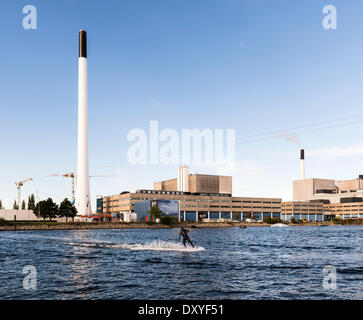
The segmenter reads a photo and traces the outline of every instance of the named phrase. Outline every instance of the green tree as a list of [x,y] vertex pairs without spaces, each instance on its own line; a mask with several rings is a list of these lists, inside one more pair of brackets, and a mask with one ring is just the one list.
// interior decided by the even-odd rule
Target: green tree
[[0,200],[0,210],[3,209],[2,200]]
[[160,219],[162,212],[159,208],[158,206],[152,206],[148,212],[150,214],[152,222],[153,221],[156,219]]
[[26,204],[24,200],[23,200],[21,205],[21,209],[24,210],[26,209]]
[[33,210],[34,212],[35,208],[35,198],[33,193],[32,195],[28,197],[28,202],[27,209],[29,210]]
[[241,215],[238,211],[236,214],[236,220],[238,220],[239,221],[241,217]]
[[40,214],[40,202],[38,202],[37,204],[36,202],[35,208],[34,206],[33,213],[38,217],[42,216]]
[[46,199],[48,200],[44,200],[37,203],[34,214],[35,213],[38,216],[42,217],[44,220],[48,217],[51,222],[51,219],[57,217],[59,213],[58,205],[56,203],[55,204],[51,198]]
[[68,218],[72,218],[73,221],[77,213],[77,211],[75,207],[68,199],[69,198],[65,198],[60,205],[59,210],[59,216],[62,217],[66,217],[66,223],[68,220]]
[[19,208],[18,204],[17,204],[16,200],[14,200],[13,207],[14,210],[18,210]]
[[281,220],[280,219],[276,217],[272,218],[271,217],[267,217],[266,219],[265,217],[263,221],[266,223],[271,224],[281,223]]
[[294,224],[298,223],[297,222],[295,218],[293,217],[291,217],[290,222]]

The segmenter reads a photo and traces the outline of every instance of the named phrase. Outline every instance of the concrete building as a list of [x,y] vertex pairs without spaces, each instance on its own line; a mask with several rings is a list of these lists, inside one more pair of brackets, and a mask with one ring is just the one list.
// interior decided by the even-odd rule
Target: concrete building
[[[232,176],[205,175],[207,174],[187,174],[188,182],[183,185],[188,187],[185,192],[189,192],[195,194],[217,194],[232,195]],[[154,183],[154,190],[163,191],[181,191],[178,187],[178,178],[171,179]]]
[[[293,203],[282,204],[282,215],[285,219],[291,212],[290,208],[296,208],[302,205],[301,203],[314,203],[319,202],[323,203],[324,212],[322,216],[329,219],[334,216],[344,219],[349,218],[362,218],[361,208],[363,207],[363,175],[359,175],[357,179],[344,180],[324,179],[313,178],[297,180],[293,182]],[[300,154],[300,158],[302,162],[301,169],[301,177],[305,177],[304,166],[304,153],[302,149]],[[311,215],[314,215],[313,207],[317,204],[311,204],[307,207],[312,208]],[[284,212],[286,207],[286,215]],[[297,215],[300,211],[296,211]]]
[[324,205],[324,216],[328,217],[335,216],[342,219],[359,218],[363,218],[361,210],[363,206],[363,177],[361,174],[357,179],[345,180],[319,179],[314,178],[294,181],[293,188],[294,201],[321,201]]
[[210,220],[236,220],[238,217],[241,221],[250,218],[256,220],[262,220],[267,217],[280,217],[281,209],[281,199],[275,198],[234,197],[228,195],[218,194],[201,195],[175,191],[145,190],[138,190],[134,193],[128,192],[107,197],[103,197],[102,201],[103,207],[102,214],[111,214],[115,212],[135,212],[135,203],[142,201],[153,201],[161,199],[168,200],[175,200],[179,201],[180,221],[198,221],[203,219]]
[[[142,217],[146,217],[145,201],[166,201],[173,200],[179,202],[179,212],[178,217],[180,221],[199,221],[204,220],[208,221],[215,220],[223,221],[228,220],[244,220],[248,218],[256,220],[262,220],[268,217],[280,217],[281,209],[281,198],[236,197],[232,196],[232,177],[228,176],[224,176],[200,174],[189,174],[187,170],[182,170],[178,172],[178,178],[158,182],[154,183],[154,190],[138,190],[134,193],[126,191],[116,195],[101,198],[97,200],[98,213],[107,217],[116,212],[127,212],[131,213],[139,211],[138,220]],[[189,191],[179,191],[180,188]],[[186,177],[188,180],[187,184],[185,181]],[[140,202],[145,202],[141,204],[136,204]]]
[[331,195],[337,192],[334,180],[326,179],[322,179],[313,178],[309,179],[298,180],[293,182],[293,201],[304,201],[317,200],[324,199],[327,195]]
[[298,201],[293,201],[289,202],[282,202],[281,209],[281,219],[285,221],[289,221],[293,218],[298,221],[300,220],[313,221],[324,221],[324,206],[323,202]]
[[363,219],[363,203],[361,200],[360,202],[356,202],[333,204],[324,204],[325,215],[329,215],[342,219]]

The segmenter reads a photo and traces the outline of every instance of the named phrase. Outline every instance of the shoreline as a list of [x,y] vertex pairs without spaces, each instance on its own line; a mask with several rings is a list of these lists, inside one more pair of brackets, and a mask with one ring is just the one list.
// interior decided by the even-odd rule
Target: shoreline
[[[106,222],[71,222],[63,223],[45,221],[47,222],[18,222],[15,230],[14,225],[4,225],[0,226],[0,231],[28,231],[35,230],[33,231],[46,230],[78,230],[101,229],[164,229],[179,228],[183,226],[187,228],[223,228],[240,227],[244,228],[253,227],[271,227],[271,224],[263,223],[229,222],[204,222],[184,223],[180,223],[169,226],[168,225],[139,223]],[[334,226],[341,225],[331,222],[309,222],[302,224],[288,224],[286,225],[296,227],[307,226]],[[345,224],[349,226],[360,225],[360,222],[356,224]]]

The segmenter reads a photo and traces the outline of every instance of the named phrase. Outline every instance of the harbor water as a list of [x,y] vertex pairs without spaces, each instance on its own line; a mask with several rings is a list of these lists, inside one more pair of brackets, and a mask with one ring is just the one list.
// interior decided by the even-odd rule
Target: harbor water
[[[0,232],[0,299],[363,299],[363,281],[362,226],[307,227],[279,228],[264,227],[232,228],[201,228],[191,229],[190,236],[196,247],[184,248],[178,240],[179,229],[143,229],[23,231]],[[322,271],[327,267],[336,271],[336,288],[323,286],[325,278],[329,274]],[[35,271],[36,287],[26,288],[27,269]],[[23,268],[31,265],[31,269]]]

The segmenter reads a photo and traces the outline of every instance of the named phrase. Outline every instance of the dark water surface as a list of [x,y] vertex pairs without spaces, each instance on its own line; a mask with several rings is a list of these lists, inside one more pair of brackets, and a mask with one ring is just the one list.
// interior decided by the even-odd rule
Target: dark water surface
[[[178,229],[87,230],[77,231],[34,231],[0,232],[0,299],[363,299],[363,267],[362,242],[363,226],[333,226],[331,227],[289,227],[285,228],[253,227],[245,229],[234,228],[194,229],[190,233],[198,248],[185,251],[177,243]],[[23,289],[23,268],[27,265],[34,265],[37,271],[37,289],[31,291]],[[337,290],[323,288],[323,268],[327,265],[335,266],[337,271]]]

